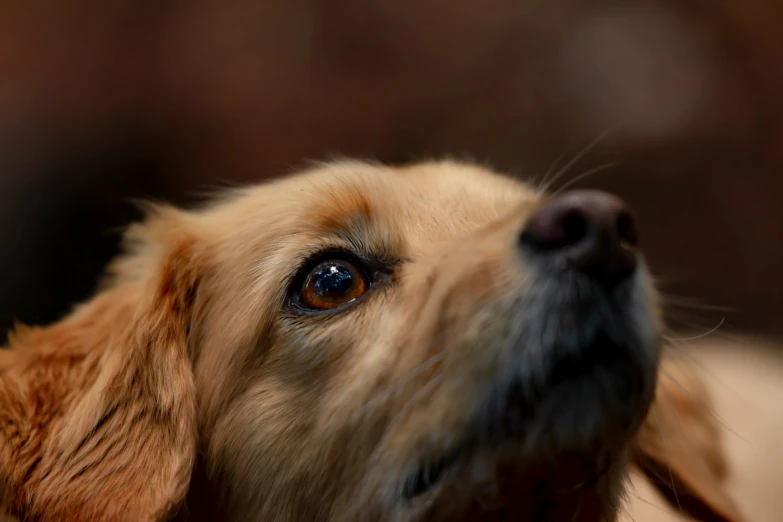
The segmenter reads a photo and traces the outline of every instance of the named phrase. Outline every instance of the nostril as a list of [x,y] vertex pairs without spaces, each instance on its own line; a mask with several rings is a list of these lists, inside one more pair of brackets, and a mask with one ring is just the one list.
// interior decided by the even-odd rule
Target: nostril
[[638,242],[638,239],[636,227],[633,217],[628,211],[622,211],[617,218],[616,229],[619,240],[629,246],[636,246]]
[[540,251],[554,251],[574,246],[583,241],[591,234],[591,216],[578,206],[565,203],[555,202],[550,206],[543,209],[530,219],[521,236],[523,242]]
[[579,243],[588,233],[589,225],[585,215],[573,208],[572,211],[567,213],[562,219],[563,239],[562,243],[558,246],[562,247],[569,246]]

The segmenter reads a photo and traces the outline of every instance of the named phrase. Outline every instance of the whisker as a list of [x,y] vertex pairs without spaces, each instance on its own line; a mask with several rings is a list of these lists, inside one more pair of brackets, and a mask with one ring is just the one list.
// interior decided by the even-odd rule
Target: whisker
[[687,342],[702,339],[718,331],[722,326],[725,322],[725,317],[722,317],[719,323],[708,331],[704,333],[694,336],[690,337],[676,338],[668,337],[664,337],[665,340],[671,342]]
[[606,138],[615,128],[615,126],[611,126],[586,146],[568,162],[552,176],[550,180],[541,188],[542,193],[549,191],[553,184],[573,167],[577,163],[582,159]]
[[[730,386],[700,361],[686,350],[669,350],[668,353],[687,359],[691,363],[697,366],[702,371],[738,398],[746,402],[746,399],[736,390]],[[673,345],[681,344],[676,341],[668,341]]]
[[[679,511],[683,512],[679,499],[675,482],[673,477],[673,473],[670,466],[666,466],[669,472],[672,490],[676,500]],[[658,426],[659,435],[662,441],[665,440],[658,417],[654,410],[652,412],[657,428]]]
[[[623,497],[618,497],[617,499],[611,502],[610,506],[614,512],[618,514],[625,511],[627,518],[634,522],[635,522],[635,519],[627,508],[627,505],[623,507],[624,501]],[[602,521],[606,522],[607,518],[604,516],[602,516]],[[619,517],[615,518],[611,520],[619,520]]]
[[[729,424],[726,420],[721,417],[713,407],[711,407],[706,411],[715,418],[722,427],[739,438],[747,443],[748,441],[736,432]],[[687,393],[691,393],[686,389],[675,379],[670,376],[668,376],[670,380]],[[679,415],[676,408],[672,407],[671,409],[672,413],[677,419],[678,423],[682,425]],[[687,438],[688,434],[687,430],[681,429],[683,434]]]
[[553,192],[553,196],[559,195],[570,187],[590,176],[604,171],[619,165],[621,162],[610,162],[590,169],[572,178],[563,185]]
[[[707,407],[707,412],[725,429],[742,440],[747,442],[749,442],[736,432],[731,426],[717,411],[713,406]],[[663,377],[665,377],[687,395],[693,397],[693,392],[684,386],[668,372],[661,370],[660,372]]]
[[666,323],[665,334],[676,338],[677,335],[682,335],[682,332],[695,332],[708,330],[713,327],[716,321],[708,318],[703,314],[691,313],[680,311],[673,312],[668,310],[664,312],[666,319]]
[[633,495],[637,500],[662,512],[666,514],[667,510],[664,506],[655,503],[642,497],[642,496],[637,493]]
[[531,185],[534,186],[534,191],[541,193],[546,192],[546,187],[550,186],[550,183],[548,179],[553,173],[557,171],[560,163],[570,151],[570,147],[568,147],[557,157],[545,172],[541,178],[540,182],[534,179],[530,181]]
[[728,313],[737,311],[734,307],[703,303],[695,299],[667,292],[659,291],[659,295],[664,305],[679,308],[683,308],[706,311],[719,311]]

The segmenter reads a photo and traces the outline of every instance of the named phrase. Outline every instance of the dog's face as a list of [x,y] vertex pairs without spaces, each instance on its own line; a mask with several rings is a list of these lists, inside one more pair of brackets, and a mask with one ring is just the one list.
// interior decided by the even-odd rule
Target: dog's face
[[[8,503],[18,512],[107,514],[98,492],[113,483],[128,495],[114,493],[114,514],[134,512],[134,520],[153,519],[177,507],[188,488],[187,510],[192,517],[212,510],[207,519],[283,521],[524,520],[611,521],[618,507],[628,443],[645,416],[655,391],[659,333],[656,298],[645,268],[634,247],[633,223],[619,202],[603,194],[585,193],[549,198],[518,182],[471,166],[438,162],[398,170],[352,162],[318,168],[285,180],[232,193],[208,207],[188,213],[164,208],[129,234],[138,244],[113,266],[114,276],[103,293],[62,323],[16,340],[18,356],[0,367],[23,369],[4,377],[7,385],[53,358],[52,342],[66,357],[62,392],[50,400],[56,404],[39,435],[54,461],[15,472],[5,489],[34,503]],[[0,465],[14,466],[7,441]],[[56,493],[62,488],[84,492],[84,497]],[[45,501],[37,502],[41,483],[48,484]]]
[[[199,393],[209,477],[232,516],[244,520],[455,520],[481,512],[483,516],[552,517],[559,502],[584,496],[585,513],[613,509],[626,442],[643,419],[654,390],[658,339],[654,294],[644,267],[639,262],[613,270],[618,257],[635,255],[621,237],[593,247],[606,255],[589,271],[568,260],[569,246],[547,248],[525,238],[555,232],[531,230],[533,216],[539,216],[538,228],[551,226],[551,203],[525,185],[476,168],[447,163],[423,165],[400,171],[348,162],[240,193],[195,217],[209,267],[200,286],[190,339],[196,349],[195,378]],[[570,209],[575,226],[600,227],[581,214],[578,200]],[[582,491],[603,489],[595,500]]]

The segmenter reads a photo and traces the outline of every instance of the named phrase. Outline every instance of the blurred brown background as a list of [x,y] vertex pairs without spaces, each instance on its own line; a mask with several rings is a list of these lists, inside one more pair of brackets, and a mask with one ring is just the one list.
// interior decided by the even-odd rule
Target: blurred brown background
[[140,196],[190,202],[206,189],[288,173],[305,160],[348,154],[394,162],[444,155],[473,158],[524,177],[542,176],[561,156],[560,167],[605,134],[554,186],[597,166],[618,163],[580,181],[581,185],[610,189],[627,198],[637,211],[649,262],[668,293],[731,308],[732,312],[697,310],[695,322],[708,328],[725,315],[729,327],[783,335],[783,100],[783,4],[778,0],[206,0],[69,0],[61,2],[4,0],[0,4],[0,332],[17,319],[29,323],[50,322],[91,291],[101,267],[116,250],[117,228],[137,216],[129,202]]

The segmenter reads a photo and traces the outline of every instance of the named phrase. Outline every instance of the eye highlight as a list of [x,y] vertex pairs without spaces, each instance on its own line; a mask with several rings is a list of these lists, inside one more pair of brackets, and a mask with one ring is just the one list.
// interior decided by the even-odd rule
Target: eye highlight
[[342,259],[329,259],[321,262],[312,268],[304,278],[298,297],[299,304],[306,309],[319,311],[335,309],[349,303],[365,294],[370,283],[364,271],[349,261]]

